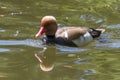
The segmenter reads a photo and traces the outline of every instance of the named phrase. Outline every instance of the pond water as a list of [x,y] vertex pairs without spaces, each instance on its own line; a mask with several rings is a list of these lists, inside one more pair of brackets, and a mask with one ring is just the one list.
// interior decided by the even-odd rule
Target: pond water
[[[61,0],[51,0],[53,1],[47,0],[0,0],[0,80],[120,80],[120,63],[120,30],[120,0],[65,0],[67,1]],[[35,39],[34,36],[37,32],[40,26],[40,22],[41,18],[46,15],[51,15],[55,16],[59,24],[69,26],[83,26],[95,28],[104,28],[107,30],[106,31],[101,37],[96,40],[85,46],[76,48],[57,45],[55,46],[41,46],[41,42],[40,39]],[[51,56],[53,54],[54,57],[44,60],[49,62],[48,65],[52,64],[53,68],[51,71],[47,72],[41,70],[39,61],[36,59],[35,54],[37,53],[40,55],[46,55],[45,53],[51,54],[47,56]]]

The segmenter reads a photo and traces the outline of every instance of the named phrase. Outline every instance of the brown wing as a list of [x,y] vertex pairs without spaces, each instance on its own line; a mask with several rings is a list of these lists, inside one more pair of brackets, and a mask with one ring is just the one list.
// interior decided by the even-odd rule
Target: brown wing
[[87,32],[87,28],[75,27],[62,27],[64,28],[60,28],[56,33],[57,37],[61,37],[66,38],[65,33],[67,34],[67,39],[72,40],[73,40],[80,37],[82,35],[86,33]]

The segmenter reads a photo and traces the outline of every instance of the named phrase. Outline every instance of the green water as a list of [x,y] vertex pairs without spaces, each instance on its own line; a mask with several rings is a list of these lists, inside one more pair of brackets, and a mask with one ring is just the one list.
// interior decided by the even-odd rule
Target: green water
[[[119,78],[120,72],[120,55],[119,57],[120,51],[120,0],[0,0],[0,80],[120,80],[120,76]],[[40,26],[40,22],[41,18],[46,15],[52,15],[56,17],[58,23],[62,25],[71,26],[83,26],[95,28],[105,28],[106,32],[102,35],[100,39],[92,42],[89,45],[77,48],[75,48],[63,46],[58,45],[53,47],[54,46],[47,46],[45,51],[42,49],[45,47],[40,45],[41,41],[34,38],[34,36],[37,32]],[[54,58],[49,58],[50,64],[51,62],[54,66],[53,70],[49,72],[45,72],[41,70],[39,66],[40,64],[38,60],[36,59],[35,54],[37,53],[42,55],[45,53],[51,54],[55,54]]]

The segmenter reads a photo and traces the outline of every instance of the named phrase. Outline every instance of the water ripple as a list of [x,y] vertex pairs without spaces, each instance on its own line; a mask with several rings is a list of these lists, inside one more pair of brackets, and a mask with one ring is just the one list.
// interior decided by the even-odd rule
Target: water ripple
[[65,46],[57,45],[57,47],[60,53],[69,53],[67,52],[71,53],[78,52],[82,52],[87,50],[89,49],[79,48],[73,47],[69,47]]
[[9,52],[10,50],[11,49],[1,48],[0,47],[0,52]]
[[[1,46],[8,45],[12,46],[15,45],[25,45],[35,47],[40,47],[41,43],[40,40],[36,40],[28,39],[26,40],[0,40],[0,44]],[[42,47],[43,47],[43,46],[42,45]]]
[[102,49],[106,48],[104,49],[109,48],[120,48],[120,42],[111,42],[113,43],[108,43],[100,44],[96,44],[97,49],[98,48],[102,48]]
[[112,25],[106,26],[106,25],[102,27],[106,27],[111,29],[115,28],[113,29],[120,28],[120,24],[114,24],[116,25]]
[[0,32],[5,32],[7,30],[0,30]]
[[25,44],[25,42],[21,40],[0,40],[0,45],[20,45]]

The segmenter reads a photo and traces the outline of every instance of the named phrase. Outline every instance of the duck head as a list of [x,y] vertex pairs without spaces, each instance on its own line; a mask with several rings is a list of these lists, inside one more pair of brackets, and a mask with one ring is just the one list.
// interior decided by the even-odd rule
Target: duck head
[[57,30],[57,22],[55,17],[51,16],[46,16],[42,18],[41,23],[41,27],[37,34],[36,33],[35,38],[39,38],[41,36],[45,33],[45,35],[55,35],[55,34]]

